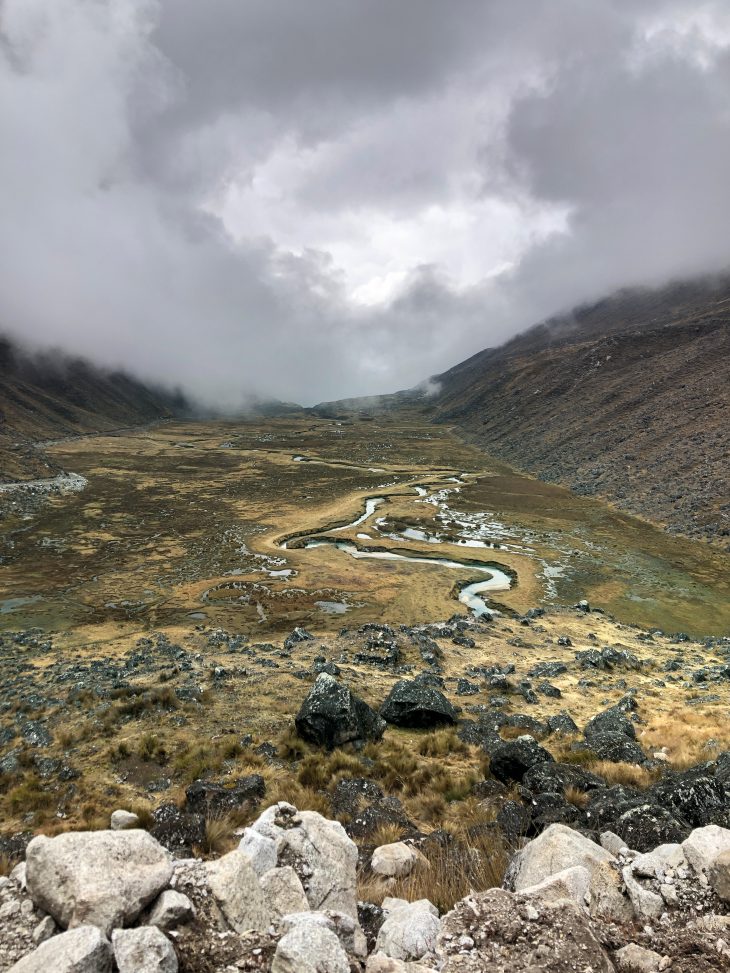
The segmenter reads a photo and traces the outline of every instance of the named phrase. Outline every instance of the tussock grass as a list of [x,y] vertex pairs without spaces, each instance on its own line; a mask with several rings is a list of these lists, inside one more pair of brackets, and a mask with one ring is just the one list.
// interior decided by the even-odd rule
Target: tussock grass
[[586,766],[588,770],[605,779],[609,786],[619,784],[643,790],[648,788],[657,781],[661,774],[660,770],[648,769],[631,763],[602,761],[594,761]]
[[208,818],[205,822],[205,839],[199,850],[203,855],[220,856],[231,850],[239,843],[234,833],[236,829],[249,823],[249,816],[241,812],[234,811],[229,813]]
[[564,795],[567,802],[578,808],[584,808],[588,805],[589,797],[587,793],[582,791],[577,788],[569,785],[565,790]]
[[[726,707],[701,706],[693,707],[677,705],[664,712],[655,714],[640,737],[641,744],[650,751],[666,747],[670,766],[677,770],[684,770],[713,757],[714,753],[730,749],[730,727],[725,716]],[[714,742],[715,747],[707,746]]]
[[403,878],[386,881],[366,870],[361,870],[359,885],[359,898],[380,904],[386,896],[396,896],[412,902],[426,897],[442,912],[448,911],[455,903],[469,894],[500,886],[509,860],[510,849],[497,833],[477,837],[468,844],[459,840],[443,844],[430,844],[424,852],[428,863],[418,863],[411,874]]
[[9,876],[14,866],[14,864],[9,856],[4,853],[0,853],[0,877]]
[[446,728],[427,733],[419,741],[416,748],[418,753],[422,756],[430,757],[443,756],[449,754],[464,755],[469,753],[469,748],[458,736],[455,730],[451,728]]

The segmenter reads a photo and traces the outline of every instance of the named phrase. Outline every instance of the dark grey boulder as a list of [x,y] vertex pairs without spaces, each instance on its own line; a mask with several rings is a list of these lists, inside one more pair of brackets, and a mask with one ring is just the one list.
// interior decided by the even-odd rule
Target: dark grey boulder
[[647,758],[639,744],[622,733],[618,732],[596,732],[586,742],[586,748],[599,759],[614,762],[621,762],[642,765],[646,762]]
[[530,828],[532,821],[531,809],[520,803],[513,801],[506,801],[500,809],[496,818],[496,823],[509,841],[513,842],[527,834]]
[[563,710],[559,713],[549,717],[546,722],[549,733],[557,733],[565,735],[571,735],[579,732],[578,726],[567,711]]
[[149,830],[150,834],[164,847],[178,857],[189,857],[194,854],[194,849],[204,844],[206,833],[205,819],[202,814],[186,812],[179,809],[176,805],[169,803],[160,806],[153,813],[153,822]]
[[595,735],[607,733],[619,733],[635,741],[636,736],[634,724],[616,707],[612,707],[595,715],[586,725],[584,732],[585,738],[589,739]]
[[530,807],[532,819],[530,832],[536,834],[540,833],[552,824],[558,823],[570,826],[585,825],[585,816],[582,810],[573,804],[569,803],[561,793],[547,792],[535,796],[531,802]]
[[186,790],[186,810],[192,813],[201,814],[207,817],[217,817],[234,810],[257,805],[265,795],[265,780],[260,774],[252,774],[235,780],[231,786],[227,786],[207,780],[199,779],[193,782]]
[[514,781],[521,782],[527,771],[535,765],[553,761],[553,756],[531,736],[525,735],[515,740],[507,741],[501,741],[492,748],[490,758],[490,771],[493,777],[505,783]]
[[651,851],[661,844],[680,843],[689,835],[691,828],[678,821],[670,811],[654,803],[643,803],[623,813],[613,824],[611,829],[625,841],[628,847],[643,853]]
[[586,811],[586,819],[588,826],[595,831],[615,830],[613,825],[625,812],[646,803],[647,798],[645,794],[637,790],[618,784],[607,789],[590,791]]
[[446,724],[453,724],[457,721],[458,711],[440,691],[419,681],[400,680],[393,687],[380,709],[380,714],[385,721],[396,726],[418,728],[430,728]]
[[361,699],[353,694],[349,688],[327,673],[321,673],[303,702],[295,721],[297,732],[305,740],[330,750],[348,743],[358,744],[382,738],[385,727],[385,721]]
[[522,784],[535,794],[539,794],[549,792],[564,793],[568,786],[582,792],[589,792],[607,786],[603,779],[579,766],[551,761],[536,764],[528,769],[522,779]]
[[723,781],[698,767],[682,773],[668,774],[651,789],[651,796],[655,802],[671,811],[676,817],[694,827],[703,827],[709,824],[715,824],[726,827],[726,823],[730,814],[730,794]]

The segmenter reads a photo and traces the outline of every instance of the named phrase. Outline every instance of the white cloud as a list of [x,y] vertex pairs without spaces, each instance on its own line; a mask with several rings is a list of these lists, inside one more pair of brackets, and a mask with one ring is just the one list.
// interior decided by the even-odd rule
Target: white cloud
[[34,344],[57,344],[153,378],[179,383],[208,402],[234,407],[249,393],[307,401],[407,387],[553,312],[617,286],[714,269],[728,264],[730,125],[726,102],[730,70],[730,16],[722,3],[669,0],[494,0],[398,0],[342,0],[247,0],[0,0],[0,325]]

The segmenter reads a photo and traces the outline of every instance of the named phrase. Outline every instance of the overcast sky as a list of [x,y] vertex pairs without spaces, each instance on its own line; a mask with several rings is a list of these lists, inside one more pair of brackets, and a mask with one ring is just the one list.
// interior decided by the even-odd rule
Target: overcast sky
[[37,346],[53,345],[183,387],[208,403],[235,408],[248,393],[304,402],[406,388],[554,312],[624,286],[720,269],[730,265],[730,4],[723,0],[96,0],[0,0],[0,328]]

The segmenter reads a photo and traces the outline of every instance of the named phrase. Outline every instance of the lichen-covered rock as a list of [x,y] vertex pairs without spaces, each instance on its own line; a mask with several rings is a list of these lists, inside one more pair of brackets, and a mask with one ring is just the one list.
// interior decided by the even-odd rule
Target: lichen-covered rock
[[395,683],[380,709],[380,715],[386,722],[397,726],[416,728],[430,728],[445,724],[454,724],[459,716],[457,710],[439,690],[418,680],[409,681],[404,679]]
[[387,724],[370,706],[357,696],[345,685],[339,682],[330,674],[321,672],[302,704],[295,721],[297,731],[302,738],[329,750],[348,743],[360,743],[381,738]]
[[554,761],[552,755],[544,748],[530,735],[523,735],[515,740],[507,741],[500,741],[490,748],[490,772],[496,779],[506,783],[521,782],[526,773],[533,767]]
[[644,803],[626,811],[614,822],[613,827],[616,832],[626,843],[628,847],[640,852],[648,852],[658,845],[663,844],[680,842],[687,836],[688,828],[676,819],[670,811],[658,805]]
[[144,830],[125,831],[69,832],[50,838],[38,836],[28,844],[26,863],[26,879],[29,892],[35,904],[50,914],[63,928],[90,925],[98,926],[107,936],[115,928],[131,924],[141,912],[168,884],[172,875],[172,866],[169,854]]

